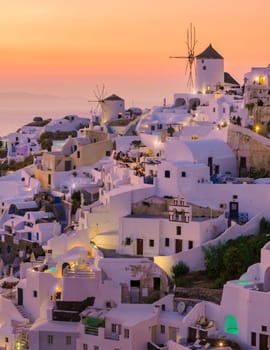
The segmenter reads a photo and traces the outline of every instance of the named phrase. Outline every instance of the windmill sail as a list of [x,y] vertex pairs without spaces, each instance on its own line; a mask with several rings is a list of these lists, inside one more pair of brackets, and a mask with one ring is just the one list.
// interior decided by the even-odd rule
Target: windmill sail
[[195,47],[197,43],[195,27],[191,24],[190,23],[190,27],[187,30],[187,37],[186,41],[187,49],[187,55],[185,56],[170,56],[170,58],[186,59],[187,61],[185,70],[185,74],[188,75],[187,86],[190,90],[193,89],[194,84],[193,81],[193,71],[195,63]]

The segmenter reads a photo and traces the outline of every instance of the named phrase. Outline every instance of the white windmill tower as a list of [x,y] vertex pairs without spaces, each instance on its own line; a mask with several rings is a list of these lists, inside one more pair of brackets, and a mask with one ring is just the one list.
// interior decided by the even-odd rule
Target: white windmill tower
[[196,91],[204,93],[209,93],[217,91],[219,88],[224,86],[224,58],[215,50],[211,44],[203,51],[203,52],[196,56],[196,65],[195,69],[196,79]]
[[[195,47],[197,43],[195,27],[191,23],[187,33],[187,38],[186,42],[187,48],[187,56],[170,56],[170,58],[175,58],[186,59],[187,61],[185,72],[188,76],[187,85],[190,91],[203,92],[212,92],[216,91],[219,87],[224,86],[224,58],[213,48],[211,44],[201,53],[197,55],[195,53]],[[195,85],[193,80],[194,69],[195,71]]]
[[124,117],[125,113],[125,101],[117,95],[113,94],[105,98],[105,87],[103,84],[102,88],[97,87],[95,92],[94,93],[96,100],[91,100],[88,102],[94,102],[96,103],[96,107],[94,111],[94,116],[96,116],[100,114],[101,123],[105,123],[113,119],[116,119]]

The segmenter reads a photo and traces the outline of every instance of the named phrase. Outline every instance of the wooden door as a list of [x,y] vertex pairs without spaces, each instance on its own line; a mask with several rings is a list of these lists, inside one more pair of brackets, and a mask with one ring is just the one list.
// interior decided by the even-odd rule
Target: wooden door
[[143,255],[143,239],[137,239],[137,255]]

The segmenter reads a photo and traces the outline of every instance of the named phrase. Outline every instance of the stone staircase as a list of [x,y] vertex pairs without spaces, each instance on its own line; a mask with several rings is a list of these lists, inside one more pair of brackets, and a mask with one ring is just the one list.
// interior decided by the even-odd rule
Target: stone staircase
[[22,305],[15,305],[17,309],[20,313],[26,320],[23,322],[15,321],[17,320],[12,320],[13,333],[15,334],[16,338],[16,342],[21,350],[29,349],[29,331],[33,324],[35,320],[34,319],[25,309]]

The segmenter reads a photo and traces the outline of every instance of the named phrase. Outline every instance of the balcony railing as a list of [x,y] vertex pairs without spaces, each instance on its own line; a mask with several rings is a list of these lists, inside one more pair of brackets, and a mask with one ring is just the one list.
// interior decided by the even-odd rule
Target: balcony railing
[[177,222],[188,223],[189,223],[190,218],[189,215],[183,214],[176,214],[173,212],[174,213],[169,213],[169,221]]

